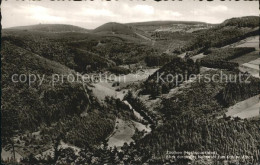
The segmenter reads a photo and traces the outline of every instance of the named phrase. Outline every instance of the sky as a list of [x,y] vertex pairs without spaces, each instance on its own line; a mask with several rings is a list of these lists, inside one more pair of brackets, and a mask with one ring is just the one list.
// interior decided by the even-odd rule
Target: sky
[[34,1],[27,0],[23,1],[11,0],[3,0],[1,5],[2,17],[2,27],[5,28],[9,27],[30,25],[37,24],[67,24],[74,25],[89,29],[93,29],[107,22],[117,22],[122,23],[167,20],[178,21],[200,21],[210,23],[220,23],[227,19],[234,17],[248,16],[251,15],[259,16],[259,1],[243,1],[245,0],[237,1],[222,1],[218,0],[210,1],[187,0],[179,1],[165,1],[157,2],[153,0],[148,0],[144,1],[138,0],[119,0],[117,1],[113,0],[108,2],[100,0],[90,1],[83,1],[79,2],[64,0],[66,1],[52,1],[48,0]]

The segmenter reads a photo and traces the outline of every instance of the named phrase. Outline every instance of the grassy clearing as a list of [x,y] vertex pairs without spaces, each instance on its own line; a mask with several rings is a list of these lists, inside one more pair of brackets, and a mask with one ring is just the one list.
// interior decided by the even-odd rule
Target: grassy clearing
[[246,39],[245,40],[245,41],[235,47],[253,47],[257,50],[259,50],[259,36],[253,36],[255,37],[250,37]]
[[236,104],[228,108],[228,110],[226,114],[227,116],[238,117],[242,118],[242,119],[255,117],[258,116],[259,116],[259,110],[260,104],[259,97],[260,95],[258,95],[253,97],[252,97],[243,101],[239,102]]
[[[4,160],[9,160],[13,159],[13,153],[11,151],[7,151],[2,148],[1,153],[1,159]],[[24,157],[19,154],[20,153],[15,152],[15,160],[16,158],[17,162],[21,162],[19,161]]]
[[250,73],[251,75],[255,77],[259,77],[259,72],[260,58],[256,59],[252,61],[242,64],[239,68],[241,71]]
[[117,118],[116,121],[115,129],[111,136],[108,139],[108,145],[111,147],[122,147],[125,142],[129,144],[130,143],[134,141],[132,138],[135,133],[135,130],[142,131],[144,130],[147,133],[151,132],[151,129],[148,124],[148,126],[146,126],[138,122],[130,120],[124,120]]
[[[259,36],[250,36],[252,37],[248,37],[244,39],[239,41],[232,44],[227,45],[221,48],[234,47],[246,47],[248,46],[244,43],[259,43]],[[255,46],[256,50],[259,46],[255,45],[256,47]],[[250,45],[249,47],[255,47],[251,45]],[[244,46],[241,46],[242,45]]]
[[248,62],[255,60],[258,58],[259,58],[259,52],[257,51],[255,51],[244,55],[231,60],[230,61],[230,62],[234,62],[239,64],[240,65],[241,65]]
[[198,59],[200,59],[206,56],[207,55],[205,55],[202,53],[199,54],[192,57],[190,58],[195,61]]
[[129,143],[133,141],[132,136],[133,136],[135,132],[135,128],[133,126],[130,122],[131,121],[125,121],[121,119],[117,118],[119,119],[116,119],[116,124],[114,132],[109,138],[108,143],[109,146],[112,147],[117,146],[115,147],[123,146],[124,142]]
[[259,70],[255,69],[254,69],[243,65],[239,67],[239,70],[242,72],[247,72],[251,74],[252,76],[260,78],[259,77]]
[[135,73],[132,73],[125,75],[113,77],[113,79],[105,81],[106,80],[102,80],[101,82],[91,84],[94,86],[92,89],[95,96],[101,101],[105,100],[105,96],[113,96],[113,97],[122,99],[124,95],[125,90],[122,90],[119,92],[116,91],[117,87],[113,87],[113,82],[119,82],[119,87],[121,88],[133,83],[138,82],[144,80],[150,75],[154,73],[157,69],[158,68],[153,69],[141,69]]

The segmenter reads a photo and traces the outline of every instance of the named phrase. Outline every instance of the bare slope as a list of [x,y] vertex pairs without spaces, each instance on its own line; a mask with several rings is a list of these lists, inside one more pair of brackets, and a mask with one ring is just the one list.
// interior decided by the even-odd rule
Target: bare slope
[[88,32],[89,30],[76,26],[72,25],[60,24],[36,24],[38,25],[22,26],[21,26],[9,28],[7,29],[20,30],[32,30],[37,31],[54,32]]

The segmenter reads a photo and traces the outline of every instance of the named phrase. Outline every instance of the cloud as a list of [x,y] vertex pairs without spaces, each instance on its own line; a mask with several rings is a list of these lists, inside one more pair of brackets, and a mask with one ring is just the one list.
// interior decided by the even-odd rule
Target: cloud
[[[212,2],[212,3],[205,2],[205,3],[188,2],[176,3],[172,6],[172,2],[157,3],[155,2],[131,1],[127,2],[121,1],[115,1],[107,2],[105,1],[101,3],[97,1],[79,2],[66,1],[62,2],[42,1],[32,1],[29,3],[18,1],[3,1],[1,6],[3,18],[2,21],[3,28],[8,27],[44,23],[59,23],[70,24],[80,26],[87,28],[94,28],[108,22],[118,22],[122,23],[151,21],[160,20],[171,20],[194,21],[200,21],[212,23],[219,23],[228,18],[249,15],[259,15],[259,10],[255,2],[243,2],[232,4],[231,2],[225,3]],[[236,10],[240,8],[244,10]]]
[[228,11],[228,7],[223,5],[220,5],[216,6],[209,6],[209,11],[214,12],[224,12]]
[[169,11],[163,11],[163,13],[167,16],[179,17],[183,15],[179,12]]
[[134,12],[142,13],[148,15],[153,15],[155,10],[154,11],[154,7],[147,5],[137,5],[133,7]]
[[211,15],[215,13],[224,13],[230,10],[229,9],[227,6],[221,5],[217,5],[219,6],[206,6],[206,8],[202,9],[196,9],[190,12],[195,15],[203,15],[205,16],[211,14]]
[[31,5],[27,6],[22,6],[19,8],[17,10],[18,13],[22,13],[26,15],[27,18],[30,18],[34,20],[40,21],[44,23],[51,22],[61,22],[66,21],[66,18],[64,17],[59,16],[55,16],[50,9],[40,6],[34,5]]
[[117,15],[112,12],[106,9],[102,9],[88,8],[83,8],[82,14],[84,15],[91,16],[101,16],[112,17]]
[[120,7],[117,11],[118,16],[117,18],[116,16],[114,21],[122,22],[120,23],[137,22],[151,21],[158,20],[175,20],[179,18],[183,15],[183,14],[175,10],[169,10],[171,9],[165,10],[158,8],[153,7],[155,6],[147,5],[134,5],[132,6],[128,4],[124,3],[121,8]]

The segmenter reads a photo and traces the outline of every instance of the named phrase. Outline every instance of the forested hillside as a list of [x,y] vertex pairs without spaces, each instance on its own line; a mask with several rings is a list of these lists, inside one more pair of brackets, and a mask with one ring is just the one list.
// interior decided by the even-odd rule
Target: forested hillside
[[[69,74],[74,75],[77,73],[65,66],[42,57],[25,49],[12,44],[3,40],[2,45],[2,109],[1,113],[2,119],[2,146],[6,147],[11,143],[16,145],[16,150],[21,151],[20,153],[24,153],[24,156],[29,156],[34,150],[34,154],[41,153],[46,148],[51,147],[53,141],[62,140],[83,148],[87,144],[92,147],[100,144],[104,139],[110,135],[114,128],[115,116],[121,114],[126,117],[132,115],[125,112],[115,113],[117,105],[111,105],[109,112],[108,107],[104,107],[98,103],[92,93],[88,88],[87,84],[84,85],[81,81],[69,82],[66,78]],[[30,136],[26,136],[25,132],[36,132],[39,131],[41,135],[40,139]],[[53,74],[63,76],[65,78],[54,84],[53,83]],[[42,80],[29,83],[29,77],[34,75]],[[15,82],[12,81],[12,75],[17,75],[14,80]],[[20,82],[19,75],[24,75]],[[83,112],[87,114],[82,116]]]
[[212,47],[220,47],[228,45],[243,39],[250,36],[259,35],[259,17],[255,16],[247,16],[249,17],[233,18],[225,21],[221,24],[215,27],[209,29],[196,32],[195,31],[196,34],[192,40],[185,45],[180,49],[176,49],[175,51],[178,52],[189,51],[202,52]]
[[134,41],[125,39],[122,37],[110,36],[106,36],[101,39],[102,40],[81,41],[70,43],[72,47],[81,49],[95,53],[101,56],[102,57],[109,59],[113,61],[118,65],[127,64],[134,64],[139,62],[144,61],[144,60],[146,56],[155,55],[159,56],[160,55],[159,50],[149,45],[144,43],[140,43],[138,39]]
[[[189,59],[188,60],[184,60],[180,58],[173,58],[170,62],[166,64],[152,75],[148,77],[144,84],[144,88],[143,93],[147,94],[151,94],[152,98],[162,94],[168,93],[170,89],[171,89],[178,86],[184,81],[188,80],[192,74],[195,75],[199,73],[200,71],[200,64],[198,63],[194,63],[193,60]],[[187,78],[186,80],[184,79]]]
[[[4,120],[6,115],[10,115],[12,110],[15,113],[11,115],[16,120],[12,120],[15,124],[9,124],[16,127],[10,130],[24,129],[35,130],[41,123],[45,123],[49,124],[68,115],[79,114],[87,108],[90,100],[88,100],[87,95],[82,86],[79,82],[71,84],[67,83],[61,85],[59,84],[54,88],[51,83],[51,77],[52,73],[68,74],[73,73],[69,69],[55,62],[43,58],[35,54],[4,41],[2,44],[2,102],[3,107],[2,111]],[[30,84],[28,78],[23,84],[12,82],[12,76],[15,74],[19,75],[23,74],[27,75],[32,74],[43,76],[47,76],[40,86],[40,81]],[[3,127],[7,132],[8,128]],[[15,81],[20,81],[17,77]],[[74,91],[73,94],[70,92]]]
[[[144,148],[142,158],[151,163],[164,163],[169,162],[179,164],[183,163],[202,164],[216,164],[225,161],[218,159],[199,159],[190,157],[181,159],[167,158],[167,151],[183,152],[186,151],[195,151],[199,152],[206,151],[214,151],[219,155],[236,155],[240,157],[239,159],[232,159],[230,162],[258,164],[259,158],[259,140],[260,133],[259,120],[243,120],[239,118],[233,118],[225,116],[225,108],[238,102],[260,94],[259,87],[260,80],[256,78],[250,78],[248,83],[234,83],[225,81],[226,76],[221,82],[216,80],[208,82],[206,75],[211,78],[214,75],[219,75],[219,81],[221,78],[221,74],[225,74],[235,76],[237,72],[221,70],[225,73],[220,73],[220,70],[211,70],[201,74],[200,81],[198,78],[185,87],[178,89],[173,93],[169,94],[165,97],[161,94],[159,95],[162,100],[156,111],[160,111],[154,119],[159,119],[158,115],[162,115],[163,124],[155,128],[153,132],[137,142],[136,147]],[[242,158],[245,155],[250,157],[246,160]]]
[[[259,134],[260,125],[259,121],[237,121],[226,119],[212,119],[194,118],[185,116],[187,117],[182,117],[177,120],[173,120],[154,131],[154,132],[146,137],[138,144],[140,148],[145,148],[155,155],[156,159],[151,159],[150,162],[153,163],[174,162],[178,164],[190,162],[194,164],[202,164],[206,163],[211,164],[223,163],[223,160],[215,159],[200,160],[186,159],[178,160],[169,158],[168,160],[166,157],[166,151],[195,151],[199,152],[208,151],[216,151],[218,155],[226,156],[227,155],[236,155],[240,157],[237,161],[232,161],[241,164],[249,164],[249,162],[256,165],[259,160],[259,144],[260,132]],[[246,154],[249,158],[245,160],[246,159],[241,158]]]
[[238,69],[239,64],[234,62],[231,62],[229,61],[242,56],[246,56],[248,53],[256,51],[254,47],[240,47],[238,48],[211,48],[205,51],[203,55],[207,55],[201,59],[200,58],[200,62],[201,66],[209,67],[210,68],[216,68],[233,70]]
[[[84,72],[87,66],[93,71],[101,70],[115,65],[132,64],[143,62],[147,56],[155,55],[160,57],[161,50],[151,46],[150,43],[144,40],[139,37],[133,37],[122,34],[118,34],[112,35],[106,33],[102,34],[90,33],[71,33],[67,32],[55,33],[52,34],[48,32],[42,31],[38,31],[30,30],[26,31],[16,30],[11,30],[9,29],[4,31],[2,39],[8,41],[29,51],[33,52],[51,60],[58,62],[72,69],[76,69],[77,71]],[[83,58],[92,59],[86,62]]]

